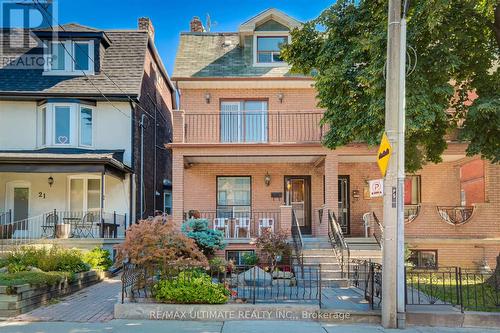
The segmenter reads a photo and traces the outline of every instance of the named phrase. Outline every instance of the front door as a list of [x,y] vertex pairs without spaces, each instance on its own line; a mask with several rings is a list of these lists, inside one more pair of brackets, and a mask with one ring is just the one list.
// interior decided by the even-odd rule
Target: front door
[[338,175],[338,199],[339,223],[345,236],[350,234],[350,202],[349,198],[350,186],[350,180],[348,175]]
[[285,176],[285,192],[286,194],[285,199],[287,205],[291,205],[296,217],[302,233],[305,234],[311,234],[311,188],[310,184],[311,180],[310,176]]
[[16,224],[16,229],[21,230],[25,230],[27,227],[27,220],[29,216],[29,199],[30,191],[29,184],[22,182],[13,182],[7,184],[8,193],[7,202],[7,208],[12,210],[12,221],[16,222],[19,221],[23,221]]

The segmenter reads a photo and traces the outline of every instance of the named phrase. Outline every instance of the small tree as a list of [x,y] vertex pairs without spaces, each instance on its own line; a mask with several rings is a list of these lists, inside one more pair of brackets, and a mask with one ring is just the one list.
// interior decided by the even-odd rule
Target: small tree
[[207,265],[207,260],[205,256],[198,248],[195,242],[180,232],[179,228],[172,223],[168,223],[161,217],[157,217],[153,219],[143,220],[138,223],[131,226],[127,231],[125,240],[122,244],[115,246],[117,253],[117,262],[123,262],[127,261],[144,267],[153,270],[159,267],[164,273],[169,265]]
[[208,226],[208,219],[196,219],[192,218],[185,222],[182,226],[182,230],[185,235],[190,238],[194,240],[201,251],[207,256],[211,256],[218,250],[224,249],[226,244],[225,245],[224,235],[221,231],[217,230],[210,229]]
[[273,271],[277,264],[277,259],[279,256],[282,257],[290,255],[291,251],[291,246],[287,243],[288,235],[284,231],[280,230],[273,232],[269,229],[265,229],[263,233],[257,238],[256,245],[257,247],[270,265],[271,271]]

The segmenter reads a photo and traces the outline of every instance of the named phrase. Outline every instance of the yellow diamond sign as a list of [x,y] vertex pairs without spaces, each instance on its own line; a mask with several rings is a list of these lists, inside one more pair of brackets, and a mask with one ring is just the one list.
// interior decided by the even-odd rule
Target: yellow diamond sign
[[392,148],[385,132],[384,133],[378,150],[377,157],[377,163],[381,172],[383,178],[385,176],[388,165],[389,160],[392,153]]

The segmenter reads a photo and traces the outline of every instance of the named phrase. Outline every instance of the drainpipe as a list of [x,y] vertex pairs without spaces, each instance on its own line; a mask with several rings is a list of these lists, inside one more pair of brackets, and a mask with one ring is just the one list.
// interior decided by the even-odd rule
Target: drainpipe
[[140,126],[141,130],[141,157],[140,155],[141,161],[140,183],[140,219],[144,218],[143,217],[144,209],[144,122],[145,116],[144,112],[141,116]]

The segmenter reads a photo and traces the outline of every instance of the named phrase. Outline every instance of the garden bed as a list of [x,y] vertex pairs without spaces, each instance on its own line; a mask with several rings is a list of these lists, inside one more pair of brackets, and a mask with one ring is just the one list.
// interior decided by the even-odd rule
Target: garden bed
[[4,285],[0,286],[0,318],[5,318],[14,316],[28,312],[42,305],[49,303],[52,299],[67,295],[99,282],[105,278],[106,273],[101,271],[86,271],[88,272],[76,273],[71,278],[65,277],[59,282],[53,285],[41,284],[32,284]]

